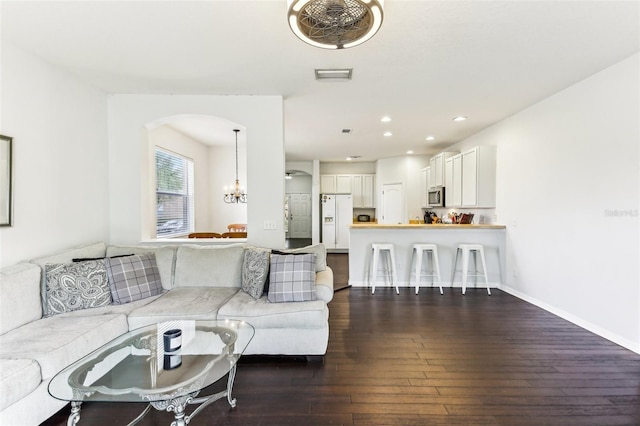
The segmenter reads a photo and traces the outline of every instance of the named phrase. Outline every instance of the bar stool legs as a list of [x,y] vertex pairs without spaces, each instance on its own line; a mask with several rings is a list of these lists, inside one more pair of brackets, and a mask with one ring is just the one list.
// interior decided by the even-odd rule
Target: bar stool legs
[[[415,294],[418,294],[421,278],[425,276],[432,278],[432,287],[436,278],[437,278],[440,294],[443,295],[439,265],[437,246],[434,244],[413,244],[413,253],[415,260],[415,268],[414,272],[415,278]],[[423,253],[426,253],[431,256],[431,274],[423,274],[422,269]]]
[[[491,295],[491,293],[488,281],[486,263],[484,253],[483,246],[479,244],[459,244],[456,251],[456,254],[452,269],[451,280],[451,286],[453,286],[459,255],[462,251],[462,294],[466,294],[467,281],[469,276],[474,277],[477,284],[477,277],[479,276],[484,278],[488,294]],[[474,261],[474,274],[468,275],[469,257],[471,253]],[[479,252],[482,266],[482,273],[478,273],[477,262],[477,255]]]
[[398,281],[395,267],[396,263],[393,244],[372,244],[372,265],[371,278],[372,294],[375,293],[376,284],[378,273],[378,263],[385,261],[380,257],[384,254],[386,254],[387,260],[390,264],[384,268],[385,275],[390,276],[391,280],[391,285],[395,287],[397,295],[399,294]]

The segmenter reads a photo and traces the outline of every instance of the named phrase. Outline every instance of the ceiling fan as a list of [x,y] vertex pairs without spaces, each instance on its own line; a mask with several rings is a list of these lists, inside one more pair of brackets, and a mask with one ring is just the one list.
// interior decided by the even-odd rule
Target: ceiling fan
[[383,0],[289,0],[288,17],[289,25],[298,38],[314,46],[329,49],[342,49],[352,47],[363,43],[375,35],[382,23],[383,15]]

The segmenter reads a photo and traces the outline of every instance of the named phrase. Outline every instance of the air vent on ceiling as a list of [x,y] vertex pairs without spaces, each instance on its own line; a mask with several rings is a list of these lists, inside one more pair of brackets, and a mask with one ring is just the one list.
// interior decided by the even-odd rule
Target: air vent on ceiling
[[316,80],[321,81],[346,81],[351,80],[353,71],[350,67],[349,69],[315,69],[315,76]]
[[346,134],[350,134],[352,131],[352,129],[346,128],[345,128],[341,130],[341,133]]

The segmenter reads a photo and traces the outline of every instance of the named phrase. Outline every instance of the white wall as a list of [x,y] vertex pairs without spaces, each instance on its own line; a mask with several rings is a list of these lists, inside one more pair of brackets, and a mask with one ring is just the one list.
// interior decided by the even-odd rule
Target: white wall
[[320,174],[372,174],[376,172],[376,162],[320,162]]
[[109,225],[107,150],[107,101],[105,93],[84,84],[72,76],[19,49],[3,38],[1,44],[2,56],[0,133],[14,138],[14,216],[13,227],[0,227],[0,265],[4,266],[72,246],[107,240]]
[[639,171],[640,109],[639,58],[638,54],[586,79],[467,139],[450,150],[461,150],[478,145],[497,145],[497,222],[507,225],[507,265],[506,290],[536,304],[635,351],[640,352],[639,206],[640,180]]
[[285,190],[286,194],[294,193],[298,193],[311,194],[312,184],[312,176],[299,174],[300,175],[295,175],[285,181]]
[[423,212],[421,206],[421,188],[420,183],[422,179],[421,170],[428,165],[428,156],[418,156],[407,156],[382,159],[378,160],[376,164],[376,194],[377,216],[380,220],[382,212],[382,189],[384,184],[402,183],[404,200],[403,211],[403,223],[408,223],[410,218],[423,218]]
[[[223,195],[225,186],[232,187],[235,183],[235,145],[231,146],[214,146],[209,148],[210,173],[211,191],[209,199],[209,224],[206,229],[198,227],[201,232],[216,232],[220,233],[227,232],[227,226],[232,223],[239,224],[248,224],[247,215],[249,204],[237,203],[229,204],[225,203]],[[252,200],[252,192],[247,184],[246,144],[240,141],[245,137],[239,135],[238,150],[238,176],[241,186],[248,195],[248,199]]]
[[[249,197],[247,217],[250,243],[270,247],[282,247],[284,243],[284,223],[282,211],[284,196],[283,97],[277,96],[146,95],[111,95],[108,104],[110,208],[110,241],[120,243],[138,243],[143,237],[143,222],[150,214],[142,206],[142,194],[149,191],[148,171],[142,158],[142,153],[146,151],[148,142],[144,136],[144,125],[160,118],[183,114],[201,114],[221,117],[246,128],[247,164],[247,189]],[[275,221],[277,230],[263,230],[264,220]]]

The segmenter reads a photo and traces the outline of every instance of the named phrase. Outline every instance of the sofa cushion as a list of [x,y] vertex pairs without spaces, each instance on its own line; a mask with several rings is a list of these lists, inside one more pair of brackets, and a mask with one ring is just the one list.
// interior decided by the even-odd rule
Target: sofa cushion
[[175,261],[177,246],[137,246],[111,245],[106,248],[106,255],[110,257],[134,254],[155,253],[156,262],[160,275],[162,285],[165,290],[171,290],[174,281]]
[[326,257],[326,247],[321,243],[319,244],[306,246],[301,248],[281,250],[274,250],[273,253],[280,254],[316,254],[315,263],[315,271],[318,272],[323,271],[327,268]]
[[31,359],[0,359],[0,412],[4,409],[34,391],[42,381],[40,368],[37,362]]
[[298,302],[303,301],[316,300],[315,283],[315,254],[293,255],[284,255],[272,254],[271,259],[268,298],[269,302]]
[[155,259],[155,254],[151,253],[144,254],[105,259],[111,292],[114,304],[123,304],[153,296],[160,294],[163,290],[160,276]]
[[129,328],[133,329],[159,322],[180,319],[193,319],[216,320],[219,308],[238,292],[237,288],[180,287],[172,290],[151,303],[131,312],[128,318]]
[[3,334],[11,330],[42,317],[41,290],[41,270],[37,265],[26,263],[0,268],[0,334]]
[[58,315],[32,322],[24,325],[0,336],[0,358],[23,358],[34,359],[39,363],[43,380],[48,380],[59,371],[94,350],[129,330],[125,315],[76,316],[72,315],[80,310],[69,314]]
[[175,280],[174,287],[230,287],[241,288],[242,265],[244,258],[244,246],[240,244],[234,244],[225,246],[209,246],[183,245],[178,248],[176,257]]
[[265,293],[265,285],[269,276],[270,254],[270,250],[266,249],[252,248],[247,248],[244,253],[244,257],[242,271],[242,290],[246,292],[256,299],[258,299]]
[[218,319],[234,319],[246,321],[257,329],[264,328],[279,328],[283,329],[292,328],[323,328],[327,326],[329,312],[326,303],[320,300],[291,303],[270,303],[265,295],[257,300],[241,290],[221,307],[218,313]]

